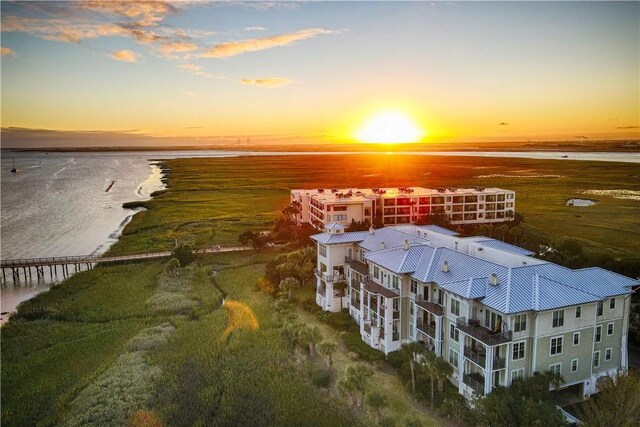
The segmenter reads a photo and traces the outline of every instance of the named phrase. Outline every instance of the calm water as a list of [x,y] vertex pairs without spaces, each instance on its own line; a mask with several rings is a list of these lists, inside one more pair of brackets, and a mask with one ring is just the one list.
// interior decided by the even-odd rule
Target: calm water
[[[134,212],[121,207],[123,202],[148,198],[151,192],[162,188],[159,169],[151,164],[150,159],[162,159],[182,157],[221,157],[277,155],[362,154],[358,153],[280,152],[275,153],[263,152],[217,151],[202,150],[196,151],[130,152],[112,153],[18,153],[3,151],[0,187],[1,192],[0,255],[2,259],[72,255],[101,254],[115,241]],[[640,163],[640,155],[636,153],[493,152],[440,152],[436,153],[412,153],[420,155],[504,157],[522,158],[607,161]],[[9,283],[4,283],[0,292],[1,312],[12,312],[17,304],[48,288],[50,283],[29,283],[13,284],[9,278]],[[14,160],[19,173],[13,175],[10,171]],[[105,191],[112,181],[116,181],[109,193]]]

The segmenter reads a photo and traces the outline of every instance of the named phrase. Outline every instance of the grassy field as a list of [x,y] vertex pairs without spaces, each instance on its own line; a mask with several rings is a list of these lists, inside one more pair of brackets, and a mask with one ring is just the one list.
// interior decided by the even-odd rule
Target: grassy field
[[[580,240],[587,250],[604,252],[617,257],[636,257],[640,250],[640,200],[618,198],[613,195],[584,195],[585,190],[628,190],[640,193],[640,175],[637,164],[553,160],[465,157],[440,157],[382,154],[378,155],[343,155],[177,159],[165,161],[171,171],[168,191],[146,204],[150,211],[137,214],[120,239],[109,252],[115,254],[170,248],[176,241],[190,241],[198,245],[235,243],[240,232],[247,230],[264,230],[288,202],[289,190],[293,188],[329,188],[341,186],[366,187],[400,186],[453,187],[477,186],[508,188],[516,191],[516,210],[525,215],[527,227],[544,239],[553,240],[568,237]],[[590,207],[566,206],[566,200],[578,197],[593,199],[600,203]]]

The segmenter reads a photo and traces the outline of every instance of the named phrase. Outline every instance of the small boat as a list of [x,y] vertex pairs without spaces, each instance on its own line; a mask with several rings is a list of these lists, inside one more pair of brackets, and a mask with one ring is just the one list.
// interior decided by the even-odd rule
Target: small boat
[[568,158],[568,155],[563,155],[560,157],[564,158]]
[[13,173],[17,173],[18,171],[18,170],[15,165],[15,158],[13,158],[13,160],[11,172]]

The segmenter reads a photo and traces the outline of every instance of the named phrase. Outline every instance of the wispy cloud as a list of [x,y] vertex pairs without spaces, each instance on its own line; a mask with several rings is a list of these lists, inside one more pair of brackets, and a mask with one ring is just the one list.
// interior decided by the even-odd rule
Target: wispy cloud
[[241,82],[242,84],[273,88],[278,87],[289,84],[293,82],[291,79],[278,77],[268,77],[270,78],[248,79],[242,79]]
[[318,28],[313,28],[309,29],[305,29],[292,33],[245,40],[228,42],[219,44],[205,51],[201,56],[203,57],[222,58],[234,56],[248,52],[252,52],[290,45],[298,41],[313,38],[319,35],[332,34],[337,34],[341,31],[335,31]]
[[0,47],[0,56],[4,56],[9,55],[15,56],[16,54],[14,50],[10,48],[4,47]]
[[506,122],[501,122],[497,125],[500,126],[507,126],[510,124]]
[[640,126],[635,126],[631,125],[633,126],[618,126],[614,128],[617,129],[622,129],[620,130],[629,129],[638,129],[639,127]]
[[136,53],[130,50],[118,50],[120,51],[115,51],[108,55],[113,59],[118,61],[127,62],[137,62],[137,58]]
[[162,1],[138,1],[90,0],[77,3],[82,7],[86,9],[98,12],[115,15],[135,20],[136,24],[143,27],[155,26],[163,20],[167,14],[177,12],[177,8],[168,2]]
[[249,27],[247,27],[246,26],[245,31],[266,31],[267,29],[267,28],[260,26],[253,26]]
[[211,78],[215,76],[212,73],[206,72],[202,66],[194,64],[182,64],[178,67],[183,71],[188,72],[191,74],[207,78]]

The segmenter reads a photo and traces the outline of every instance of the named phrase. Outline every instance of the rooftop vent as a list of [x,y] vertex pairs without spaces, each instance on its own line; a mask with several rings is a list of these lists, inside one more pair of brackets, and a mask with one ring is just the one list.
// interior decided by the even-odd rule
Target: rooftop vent
[[409,243],[410,242],[406,239],[405,239],[402,246],[404,250],[408,250],[410,246]]
[[380,249],[385,249],[385,244],[386,243],[382,242],[380,244]]
[[444,261],[441,267],[441,271],[444,272],[448,272],[449,270],[449,265],[447,261]]
[[499,283],[499,279],[497,275],[498,274],[492,273],[489,277],[489,284],[493,286],[497,286]]
[[372,225],[371,227],[370,225],[369,230],[369,234],[372,235],[375,233],[375,230]]

